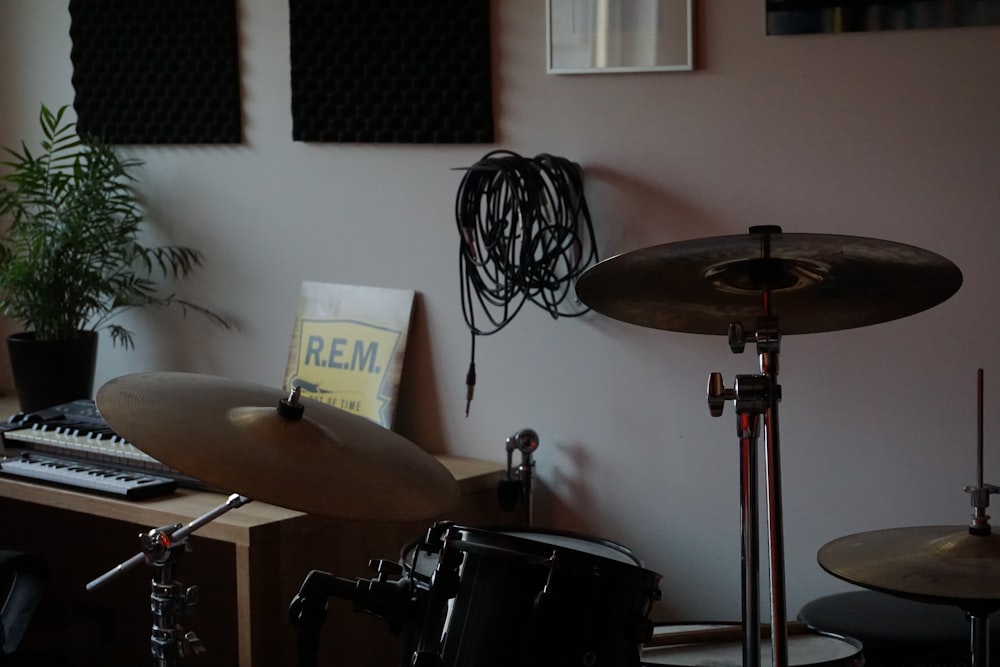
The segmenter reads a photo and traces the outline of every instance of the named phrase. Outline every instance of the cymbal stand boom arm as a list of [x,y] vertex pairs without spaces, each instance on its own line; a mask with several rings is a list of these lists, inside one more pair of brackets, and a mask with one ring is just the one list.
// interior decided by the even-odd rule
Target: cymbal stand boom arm
[[178,637],[180,629],[174,618],[197,605],[197,588],[193,586],[182,590],[180,582],[176,581],[176,567],[183,550],[187,548],[187,537],[198,529],[227,512],[250,502],[250,498],[234,493],[229,496],[225,502],[185,525],[177,524],[160,527],[139,535],[142,551],[87,584],[86,590],[91,591],[139,564],[146,563],[153,567],[155,575],[151,584],[150,606],[154,617],[151,639],[151,652],[154,657],[156,667],[169,667],[175,664],[177,657],[185,655],[189,651],[200,654],[204,649],[196,635],[192,631]]

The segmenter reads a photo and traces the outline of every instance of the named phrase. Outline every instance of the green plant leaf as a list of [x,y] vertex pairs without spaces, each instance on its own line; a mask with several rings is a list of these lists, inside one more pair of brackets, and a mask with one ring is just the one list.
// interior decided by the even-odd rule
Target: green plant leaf
[[0,312],[34,330],[39,341],[74,337],[80,330],[108,329],[114,343],[129,348],[134,345],[132,332],[109,321],[125,310],[138,307],[176,307],[197,312],[228,328],[228,321],[207,308],[160,292],[158,281],[186,279],[202,262],[202,255],[190,247],[175,245],[148,247],[139,242],[144,218],[132,187],[138,181],[132,172],[143,164],[139,160],[121,156],[113,146],[95,139],[78,137],[74,124],[66,119],[68,104],[53,111],[42,104],[38,119],[43,135],[40,151],[32,152],[23,141],[19,149],[5,148],[7,173],[0,174],[0,216],[7,222],[6,232],[0,240]]

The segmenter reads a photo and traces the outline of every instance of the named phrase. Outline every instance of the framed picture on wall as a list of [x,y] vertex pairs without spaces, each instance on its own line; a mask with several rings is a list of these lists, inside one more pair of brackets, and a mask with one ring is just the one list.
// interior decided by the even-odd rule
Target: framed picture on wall
[[693,69],[692,0],[547,0],[547,69],[548,73],[563,74],[661,71],[687,71]]
[[767,34],[772,35],[884,31],[893,30],[967,27],[1000,25],[1000,0],[766,0]]

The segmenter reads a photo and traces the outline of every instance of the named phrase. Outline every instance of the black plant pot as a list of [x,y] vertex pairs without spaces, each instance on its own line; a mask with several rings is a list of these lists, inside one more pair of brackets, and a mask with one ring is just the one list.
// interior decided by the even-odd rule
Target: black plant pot
[[25,412],[32,412],[74,400],[92,398],[98,345],[98,333],[94,331],[82,331],[77,338],[52,341],[36,341],[34,332],[23,332],[10,335],[7,340],[11,369],[21,410]]

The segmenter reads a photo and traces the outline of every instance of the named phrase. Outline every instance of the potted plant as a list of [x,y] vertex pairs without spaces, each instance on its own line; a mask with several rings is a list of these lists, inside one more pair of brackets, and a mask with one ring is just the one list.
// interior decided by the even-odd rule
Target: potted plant
[[75,124],[65,119],[66,105],[53,112],[42,104],[39,119],[43,137],[40,151],[31,152],[23,141],[19,150],[5,147],[6,159],[0,162],[0,223],[7,226],[0,235],[0,314],[23,324],[26,331],[8,336],[11,367],[22,410],[31,411],[92,395],[99,329],[108,329],[114,344],[133,348],[133,332],[109,320],[127,309],[146,306],[175,306],[196,311],[227,327],[227,321],[209,310],[172,294],[162,294],[156,281],[183,279],[202,263],[201,253],[189,247],[175,245],[148,247],[140,239],[143,216],[132,187],[136,180],[132,172],[142,162],[121,156],[113,146],[97,139],[77,136]]

